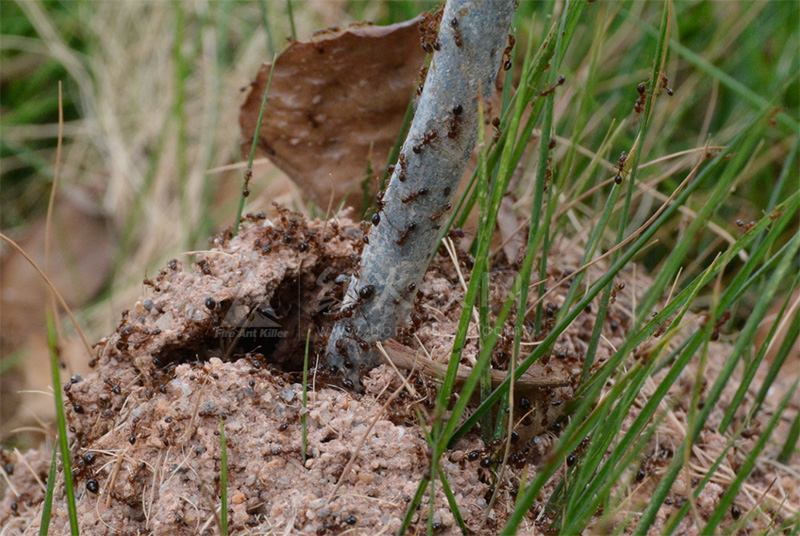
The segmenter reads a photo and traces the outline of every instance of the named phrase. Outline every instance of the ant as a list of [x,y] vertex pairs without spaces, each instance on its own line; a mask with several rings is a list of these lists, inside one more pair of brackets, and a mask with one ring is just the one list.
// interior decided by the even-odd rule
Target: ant
[[406,179],[406,158],[405,153],[401,152],[398,158],[398,166],[400,167],[400,171],[397,175],[397,177],[400,182],[404,182]]
[[407,226],[405,231],[400,232],[400,238],[395,242],[399,246],[403,246],[408,236],[412,231],[416,229],[416,223],[412,222],[407,225]]
[[619,284],[615,286],[612,290],[612,291],[609,302],[610,304],[614,304],[616,300],[618,290],[622,291],[625,287],[625,283],[619,283]]
[[423,323],[427,320],[427,316],[423,313],[415,311],[411,311],[410,318],[412,325],[415,330],[418,330]]
[[429,189],[424,187],[422,188],[421,188],[416,192],[411,193],[410,195],[402,199],[402,203],[407,203],[421,196],[425,196],[429,193]]
[[341,339],[337,339],[334,345],[337,352],[345,358],[345,365],[349,361],[349,357],[346,345],[343,339],[339,338]]
[[361,338],[353,332],[353,327],[349,324],[345,324],[344,328],[346,337],[356,342],[362,352],[366,352],[370,350],[371,344],[370,343]]
[[743,228],[745,233],[749,232],[757,223],[757,221],[752,221],[746,224],[745,224],[743,220],[739,219],[737,219],[735,223],[738,227]]
[[458,134],[458,126],[459,118],[463,112],[463,108],[460,104],[453,107],[452,112],[452,118],[448,122],[448,131],[447,136],[451,139],[455,139]]
[[430,221],[434,222],[441,218],[441,217],[453,207],[450,203],[447,203],[442,210],[431,216],[429,218]]
[[614,182],[618,185],[622,183],[622,175],[626,161],[628,156],[626,152],[622,151],[618,160],[617,170],[618,170],[616,175],[614,178]]
[[399,305],[401,302],[405,300],[408,295],[412,293],[416,290],[416,284],[412,282],[408,286],[405,292],[393,301],[395,305]]
[[[387,202],[384,199],[385,193],[385,189],[378,192],[376,198],[377,210],[373,215],[371,219],[373,225],[378,226],[382,219],[380,215],[384,208]],[[386,220],[389,224],[397,230],[397,228],[387,217]],[[364,242],[368,243],[368,240]]]
[[355,300],[341,307],[336,316],[338,316],[337,320],[344,318],[352,317],[353,313],[367,301],[373,297],[375,293],[375,289],[374,285],[369,284],[361,287],[357,292],[357,296]]
[[[376,212],[372,215],[371,220],[373,226],[378,226],[381,220],[380,214],[383,210],[386,204],[386,200],[384,202],[385,190],[380,190],[377,194],[376,199],[376,203],[377,207]],[[367,238],[364,243],[369,243]]]
[[422,47],[426,53],[431,54],[434,50],[439,51],[441,47],[437,38],[439,25],[442,17],[442,7],[434,12],[426,12],[422,14],[419,25],[420,38]]
[[428,72],[428,65],[424,65],[420,68],[419,75],[419,84],[416,91],[416,96],[419,97],[422,93],[427,76]]
[[312,37],[316,37],[324,35],[331,33],[336,33],[341,31],[339,26],[334,25],[329,27],[325,29],[317,30],[313,32]]
[[424,133],[423,139],[417,144],[412,147],[412,151],[416,154],[419,154],[423,148],[427,145],[429,145],[438,137],[438,133],[434,130],[429,130]]
[[554,84],[546,90],[540,91],[539,95],[544,98],[554,92],[556,88],[564,84],[566,79],[564,75],[559,75],[557,80],[555,84]]
[[368,232],[369,234],[369,223],[365,221],[364,221],[359,224],[362,234],[362,241],[363,243],[368,245],[369,243]]
[[634,111],[638,114],[642,112],[646,98],[646,82],[641,82],[637,87],[637,92],[639,93],[639,97],[636,102],[634,106]]
[[508,34],[508,45],[505,49],[502,56],[503,60],[503,71],[509,71],[513,65],[511,59],[511,52],[515,44],[515,38],[513,34]]
[[727,309],[723,314],[718,320],[715,324],[711,337],[711,341],[715,341],[719,339],[720,333],[721,328],[730,320],[731,316],[731,312]]
[[777,121],[776,117],[781,111],[781,107],[775,107],[770,113],[768,117],[769,121],[769,125],[772,127],[776,127]]
[[[673,318],[669,317],[663,323],[659,325],[655,331],[652,336],[655,338],[659,338],[670,326],[672,322]],[[712,339],[715,340],[717,339]]]
[[458,27],[458,19],[454,18],[450,20],[450,24],[453,30],[453,35],[454,41],[457,47],[461,47],[463,43],[460,31]]
[[666,75],[662,75],[661,78],[661,88],[665,90],[669,96],[673,96],[674,95],[674,91],[670,88],[668,86],[668,78]]

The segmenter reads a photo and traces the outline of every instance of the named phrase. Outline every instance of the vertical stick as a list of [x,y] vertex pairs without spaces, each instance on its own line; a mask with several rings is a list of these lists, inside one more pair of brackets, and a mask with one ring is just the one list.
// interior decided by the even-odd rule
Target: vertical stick
[[379,360],[373,343],[392,337],[399,322],[404,320],[412,306],[418,285],[438,244],[439,231],[444,222],[476,140],[479,98],[490,100],[515,6],[515,0],[449,0],[444,9],[436,41],[426,45],[435,52],[416,112],[379,210],[373,217],[373,227],[362,255],[358,277],[352,278],[327,348],[328,362],[344,373],[346,386],[359,386],[361,372],[373,367]]

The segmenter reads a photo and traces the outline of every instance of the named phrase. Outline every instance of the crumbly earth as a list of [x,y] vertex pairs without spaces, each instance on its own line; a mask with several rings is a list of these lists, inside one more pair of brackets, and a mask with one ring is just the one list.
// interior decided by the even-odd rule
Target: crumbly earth
[[[153,280],[144,280],[147,291],[124,315],[115,333],[95,344],[94,372],[84,378],[72,378],[65,388],[80,532],[95,535],[190,535],[219,533],[220,479],[222,472],[220,422],[224,423],[227,447],[228,513],[231,534],[396,534],[409,502],[429,465],[428,448],[418,416],[428,417],[435,391],[435,378],[383,365],[365,375],[363,394],[347,391],[320,356],[347,278],[357,266],[364,230],[348,219],[308,222],[298,214],[279,209],[272,220],[256,214],[238,237],[220,236],[209,251],[197,252],[193,270],[174,260]],[[467,526],[477,533],[496,534],[513,508],[513,492],[526,465],[531,472],[553,443],[565,418],[560,413],[574,389],[594,322],[595,310],[588,306],[533,371],[564,385],[517,396],[513,409],[519,437],[492,510],[488,510],[494,463],[478,432],[461,440],[441,462]],[[457,266],[443,247],[420,286],[410,321],[398,334],[398,341],[412,349],[424,348],[436,362],[447,359],[464,294],[460,273],[469,274],[470,257],[456,247]],[[789,428],[790,410],[737,501],[750,532],[776,524],[800,507],[797,454],[787,469],[772,462]],[[597,533],[641,509],[683,437],[696,368],[691,366],[673,387],[668,414],[651,441],[641,466],[630,468],[629,501],[615,519],[598,518]],[[8,534],[37,534],[51,450],[47,447],[23,454],[0,452],[9,483],[0,506],[0,524]],[[653,529],[685,501],[694,483],[725,445],[725,439],[714,430],[738,385],[732,381],[699,442],[706,450],[693,453],[692,474],[680,476]],[[597,361],[601,363],[622,343],[634,305],[648,282],[626,271],[617,278],[615,299],[607,315]],[[728,461],[697,500],[697,516],[710,513],[758,436],[759,420],[728,454]],[[546,330],[567,293],[567,283],[555,284],[579,266],[579,252],[567,247],[550,261],[544,310]],[[441,487],[436,485],[433,519],[438,534],[460,534]],[[492,307],[500,308],[516,267],[499,259],[493,277]],[[541,530],[550,523],[543,508],[559,477],[550,482],[523,525],[522,534]],[[63,477],[58,478],[50,534],[68,534]],[[705,377],[714,378],[731,346],[716,342],[709,350]],[[494,368],[508,369],[514,329],[504,332],[493,359]],[[470,366],[477,352],[478,334],[472,331],[461,363]],[[424,532],[429,513],[427,496],[410,529]],[[301,373],[309,340],[308,401],[304,410]],[[781,377],[767,400],[767,414],[789,383]],[[682,534],[699,532],[691,513],[678,529]],[[537,340],[529,333],[523,339],[523,352]],[[308,430],[304,462],[303,416]],[[589,279],[602,272],[599,265],[588,272]]]

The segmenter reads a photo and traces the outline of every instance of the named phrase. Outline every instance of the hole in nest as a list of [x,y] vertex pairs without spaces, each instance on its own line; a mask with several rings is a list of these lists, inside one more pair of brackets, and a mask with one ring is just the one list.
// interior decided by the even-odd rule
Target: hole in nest
[[286,372],[302,371],[305,352],[306,337],[310,328],[310,366],[314,366],[314,348],[322,348],[333,323],[330,312],[341,296],[341,287],[332,286],[320,289],[318,275],[313,272],[307,272],[298,277],[287,276],[267,299],[259,303],[243,300],[239,302],[229,300],[219,302],[209,320],[194,327],[196,332],[190,336],[185,336],[175,344],[163,347],[154,357],[154,363],[159,366],[181,363],[203,362],[213,357],[217,357],[226,361],[248,358],[259,364],[274,366]]

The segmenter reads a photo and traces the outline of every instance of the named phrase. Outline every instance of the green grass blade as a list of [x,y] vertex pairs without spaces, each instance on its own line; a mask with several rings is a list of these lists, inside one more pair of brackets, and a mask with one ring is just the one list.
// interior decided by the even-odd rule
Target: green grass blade
[[798,448],[800,437],[800,411],[798,411],[793,422],[785,443],[780,453],[777,458],[780,463],[788,464],[792,455]]
[[220,415],[219,422],[220,439],[221,447],[220,490],[220,529],[223,536],[228,536],[228,511],[227,488],[228,474],[227,451],[227,445],[224,426],[224,419]]
[[[706,73],[734,92],[757,109],[770,108],[770,102],[737,80],[709,62],[696,53],[685,46],[675,39],[671,39],[668,46],[681,57],[702,71]],[[794,118],[782,110],[777,115],[778,124],[796,133],[800,128],[800,123]],[[644,32],[654,38],[657,34],[656,29],[647,23],[637,20],[637,23]],[[627,12],[628,16],[632,14]]]
[[[703,280],[699,280],[680,293],[640,331],[628,339],[600,370],[576,397],[581,403],[572,413],[572,420],[548,463],[537,474],[522,499],[518,499],[519,512],[514,512],[508,522],[507,529],[512,530],[521,520],[524,514],[546,482],[556,470],[557,462],[574,449],[583,438],[598,422],[602,407],[596,408],[587,416],[592,400],[596,399],[604,382],[609,378],[624,356],[650,336],[658,326],[674,314],[689,301],[689,293],[695,291]],[[740,240],[733,244],[719,262],[710,267],[703,277],[710,280],[743,248],[755,239],[756,234],[742,236]],[[623,383],[617,383],[604,400],[615,400],[621,395]],[[480,408],[454,433],[454,438],[458,438],[460,433],[464,433],[472,425],[470,421],[477,415]],[[712,391],[706,401],[706,412],[713,408],[720,393]],[[753,228],[763,229],[771,222],[768,215]],[[576,306],[574,316],[588,302],[589,295]],[[733,370],[734,362],[723,372],[727,380]],[[538,348],[517,370],[522,370],[539,350]],[[602,277],[593,287],[605,285]],[[505,386],[505,382],[493,392],[494,396]],[[613,266],[606,275],[616,273]],[[638,361],[631,370],[629,374],[639,366]],[[571,313],[566,320],[570,321],[574,317]],[[652,504],[660,505],[657,497]],[[545,339],[541,346],[546,345],[549,341]],[[625,255],[619,262],[626,262]],[[723,386],[725,380],[719,380]],[[782,218],[788,217],[785,213]]]
[[266,35],[268,51],[273,55],[277,53],[274,43],[274,39],[269,22],[268,9],[268,4],[267,0],[259,0],[259,5],[261,16],[261,21]]
[[302,402],[303,412],[301,416],[302,437],[301,438],[302,458],[304,465],[307,458],[307,404],[308,398],[307,394],[308,386],[308,362],[310,343],[310,337],[311,329],[309,328],[307,332],[307,335],[305,347],[303,371],[302,378]]
[[292,0],[287,0],[287,10],[290,23],[291,33],[291,41],[297,41],[297,35],[294,16]]
[[268,97],[277,56],[274,54],[266,87],[263,97],[254,133],[247,167],[244,175],[242,192],[237,210],[236,219],[233,226],[233,236],[237,236],[246,198],[249,194],[249,184],[253,174],[252,167],[255,154],[261,129],[263,117]]
[[[750,413],[749,420],[754,419],[765,399],[770,388],[780,372],[787,359],[793,350],[794,344],[800,334],[800,315],[796,310],[791,322],[778,351],[775,356],[761,387],[753,403],[753,407]],[[800,273],[795,278],[794,282],[788,290],[786,298],[778,313],[767,337],[762,343],[757,360],[761,361],[773,341],[778,328],[784,315],[794,290],[800,280]]]
[[[785,273],[787,268],[786,263],[795,257],[800,246],[800,235],[796,235],[787,253],[790,259],[783,259],[772,278],[772,280],[748,317],[747,322],[740,333],[729,359],[736,359],[745,352],[749,345],[749,341],[753,340],[762,318],[766,315],[771,304],[769,300],[763,298],[775,296],[779,285],[782,281],[774,276],[779,273]],[[766,352],[759,352],[758,358],[751,361],[745,369],[741,382],[718,428],[720,433],[724,433],[732,420],[755,376],[756,370],[764,356]]]
[[712,514],[702,532],[710,535],[715,533],[719,524],[731,505],[743,483],[755,466],[758,457],[762,452],[779,420],[783,415],[800,380],[800,376],[787,391],[765,429],[759,435],[755,445],[736,473],[734,480],[728,486],[717,507]]
[[45,497],[43,502],[42,513],[39,532],[39,536],[47,536],[49,529],[52,511],[53,496],[56,478],[57,458],[58,448],[54,443],[50,467],[48,475]]
[[408,507],[399,529],[398,528],[397,536],[404,536],[407,532],[411,522],[415,514],[430,480],[427,478],[423,477],[418,486],[417,490]]
[[458,525],[461,530],[462,534],[467,535],[469,532],[463,518],[445,474],[441,466],[439,469],[439,478],[442,483],[443,490],[445,494],[452,513]]
[[70,526],[71,536],[78,536],[79,530],[77,515],[69,446],[60,377],[60,351],[58,345],[58,338],[55,326],[54,315],[49,309],[46,316],[47,326],[47,338],[50,355],[50,364],[53,384],[60,448],[64,473],[65,489]]
[[[699,414],[692,429],[687,431],[687,436],[675,454],[673,461],[666,471],[653,494],[652,500],[645,509],[634,533],[635,536],[643,536],[654,518],[682,466],[684,456],[698,436],[710,413],[716,406],[724,388],[731,376],[745,345],[749,345],[749,340],[743,335],[738,338],[729,357],[706,396],[704,408]],[[789,248],[786,255],[782,255],[781,259],[770,279],[768,290],[774,290],[785,275],[800,243],[800,235],[796,235],[794,239],[788,244]],[[764,292],[754,308],[754,316],[751,316],[743,331],[752,329],[752,321],[755,317],[756,311],[765,310],[768,304],[768,299],[772,294]],[[726,306],[725,299],[720,299],[719,310],[724,310]],[[704,331],[710,335],[712,325],[710,319]],[[726,293],[730,295],[735,293],[735,289],[730,287]]]

